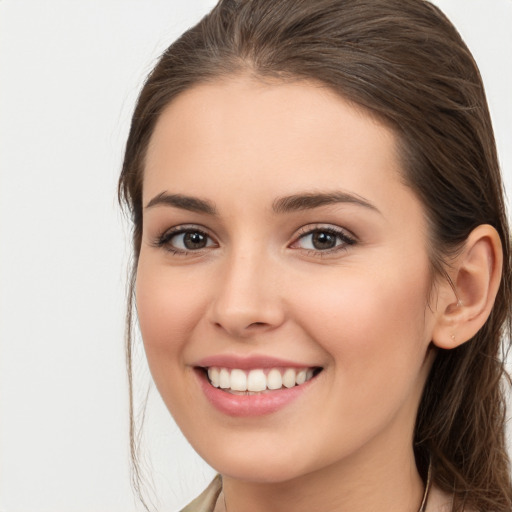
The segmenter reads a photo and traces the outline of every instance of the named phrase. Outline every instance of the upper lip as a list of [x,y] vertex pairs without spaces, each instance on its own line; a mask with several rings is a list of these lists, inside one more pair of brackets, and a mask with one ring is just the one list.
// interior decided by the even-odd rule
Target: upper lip
[[248,370],[253,369],[260,369],[280,367],[293,368],[314,368],[320,366],[318,365],[288,360],[263,355],[239,356],[231,354],[219,354],[217,355],[209,356],[201,359],[193,363],[192,366],[206,368],[213,367]]

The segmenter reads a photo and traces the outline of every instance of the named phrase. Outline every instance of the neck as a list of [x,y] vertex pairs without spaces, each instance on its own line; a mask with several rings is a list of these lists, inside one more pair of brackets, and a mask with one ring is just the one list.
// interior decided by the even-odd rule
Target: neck
[[306,512],[317,510],[324,512],[380,512],[384,510],[392,510],[396,512],[416,512],[419,508],[423,497],[424,485],[417,471],[411,448],[410,452],[396,452],[390,456],[365,460],[358,456],[346,459],[342,462],[285,482],[250,482],[237,480],[229,477],[223,476],[223,489],[227,512],[242,510],[246,512],[279,512],[283,511]]

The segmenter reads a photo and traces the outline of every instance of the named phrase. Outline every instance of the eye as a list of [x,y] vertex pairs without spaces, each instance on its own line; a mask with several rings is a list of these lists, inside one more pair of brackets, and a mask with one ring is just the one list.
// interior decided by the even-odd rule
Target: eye
[[156,241],[155,245],[159,247],[163,247],[174,253],[185,253],[193,251],[199,251],[206,248],[216,246],[216,244],[208,234],[197,228],[178,227],[167,231]]
[[356,240],[345,231],[340,228],[330,227],[319,227],[315,228],[303,228],[302,233],[290,247],[295,248],[318,252],[330,252],[344,249],[348,246],[356,243]]

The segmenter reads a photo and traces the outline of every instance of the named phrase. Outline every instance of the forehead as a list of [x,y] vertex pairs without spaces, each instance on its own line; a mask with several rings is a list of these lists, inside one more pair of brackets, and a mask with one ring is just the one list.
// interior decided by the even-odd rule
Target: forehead
[[312,82],[264,83],[244,76],[227,80],[199,85],[177,96],[161,115],[157,123],[148,148],[144,180],[144,201],[170,188],[173,193],[209,194],[213,183],[217,197],[234,192],[259,191],[269,196],[284,195],[310,189],[346,189],[361,196],[388,194],[390,185],[402,188],[395,133],[362,109],[357,108],[326,87]]

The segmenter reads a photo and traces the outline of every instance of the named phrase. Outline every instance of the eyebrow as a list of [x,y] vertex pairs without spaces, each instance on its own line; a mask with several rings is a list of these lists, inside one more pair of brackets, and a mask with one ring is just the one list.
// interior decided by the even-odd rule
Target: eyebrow
[[275,213],[286,213],[288,212],[312,209],[327,205],[342,203],[348,203],[357,205],[381,213],[376,206],[365,199],[355,194],[341,191],[321,193],[313,193],[297,194],[276,199],[273,203],[272,208]]
[[170,194],[166,192],[162,192],[151,199],[146,206],[146,209],[161,205],[174,207],[194,212],[212,215],[217,215],[217,210],[214,204],[207,200],[180,194]]
[[[358,205],[380,213],[377,207],[358,195],[346,192],[336,191],[337,192],[319,193],[310,193],[296,194],[279,198],[274,201],[272,205],[272,209],[276,214],[312,209],[327,205],[342,203],[348,203]],[[160,205],[169,206],[194,212],[206,214],[216,216],[218,211],[213,203],[207,200],[181,194],[170,194],[166,192],[162,192],[151,199],[145,209]]]

